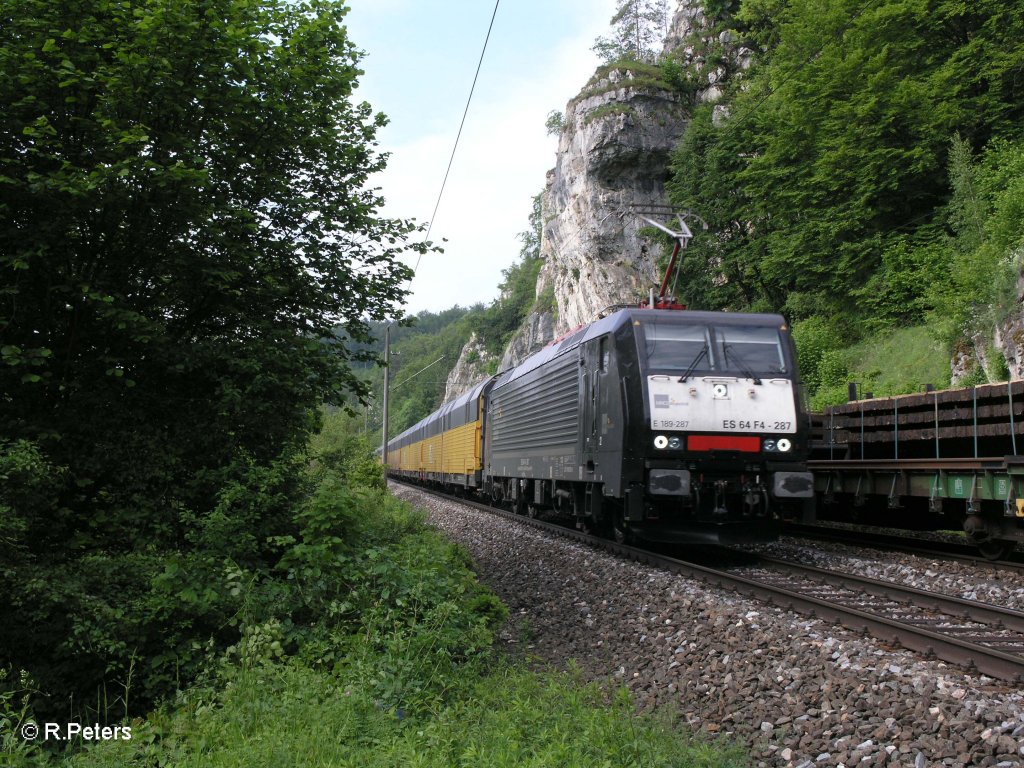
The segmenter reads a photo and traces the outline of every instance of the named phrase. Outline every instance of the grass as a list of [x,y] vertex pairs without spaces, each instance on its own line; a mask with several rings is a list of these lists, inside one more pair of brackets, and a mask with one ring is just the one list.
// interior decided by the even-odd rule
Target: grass
[[697,743],[673,731],[668,722],[635,715],[627,693],[619,693],[610,703],[595,685],[583,685],[572,673],[541,675],[506,665],[481,677],[466,696],[433,715],[407,716],[381,709],[355,686],[346,685],[344,679],[292,663],[266,666],[240,674],[211,698],[197,690],[189,694],[174,713],[153,716],[141,726],[132,742],[103,744],[74,756],[67,764],[76,768],[106,768],[173,764],[181,768],[219,768],[335,766],[438,768],[453,766],[620,767],[679,767],[706,768],[747,765],[743,752]]
[[847,403],[847,382],[857,382],[862,398],[866,392],[878,397],[925,391],[926,384],[933,384],[938,389],[949,388],[951,379],[950,354],[927,325],[883,330],[854,345],[836,352],[835,356],[843,370],[841,374],[824,383],[811,398],[811,410],[820,410],[827,406]]
[[922,391],[926,384],[933,384],[939,389],[948,388],[951,375],[949,354],[926,326],[916,326],[889,331],[855,345],[847,351],[852,380],[861,381],[877,395],[886,395]]
[[639,117],[635,109],[627,105],[619,103],[613,103],[600,106],[585,115],[584,120],[584,124],[588,125],[595,121],[612,115],[623,114],[631,116],[635,119]]

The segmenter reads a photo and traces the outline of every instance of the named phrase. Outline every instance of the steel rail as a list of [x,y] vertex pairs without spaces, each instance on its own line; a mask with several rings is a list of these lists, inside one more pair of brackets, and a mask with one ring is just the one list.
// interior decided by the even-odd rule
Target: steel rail
[[934,557],[977,565],[987,566],[995,570],[1024,570],[1024,558],[1019,554],[1010,553],[1018,559],[989,560],[976,554],[977,545],[919,539],[908,536],[903,536],[850,529],[787,522],[783,524],[782,533],[796,537],[811,538],[909,553],[914,555]]
[[777,558],[758,556],[761,562],[835,583],[840,586],[856,588],[877,596],[925,609],[942,612],[956,617],[1000,625],[1007,629],[1024,633],[1024,612],[987,603],[929,591],[860,575],[823,569]]
[[732,573],[669,557],[595,536],[576,530],[414,485],[409,486],[425,493],[493,514],[642,563],[734,592],[750,596],[781,608],[840,624],[852,630],[867,633],[879,639],[903,646],[909,650],[962,666],[988,676],[1012,682],[1024,682],[1024,656],[1005,652],[854,608]]

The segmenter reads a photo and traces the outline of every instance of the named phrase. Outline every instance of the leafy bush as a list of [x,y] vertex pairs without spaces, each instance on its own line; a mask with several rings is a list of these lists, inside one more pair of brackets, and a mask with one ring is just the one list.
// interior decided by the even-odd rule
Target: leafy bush
[[794,323],[792,333],[797,352],[797,356],[801,375],[813,405],[818,391],[831,390],[841,386],[845,389],[848,371],[841,351],[846,344],[842,330],[836,322],[819,316],[815,316]]
[[374,488],[380,490],[385,488],[383,468],[373,451],[379,441],[376,434],[372,435],[356,432],[353,420],[343,412],[332,408],[325,413],[321,430],[311,438],[310,446],[312,459],[322,468],[337,474],[352,487]]
[[956,136],[950,146],[950,179],[953,192],[948,211],[950,222],[956,233],[949,246],[953,254],[953,263],[947,279],[934,281],[930,292],[936,308],[932,319],[941,330],[943,339],[950,347],[963,338],[979,333],[988,333],[1019,306],[1019,278],[1024,258],[1024,237],[1019,226],[1024,207],[1024,141],[994,141],[979,158],[973,157],[970,144]]

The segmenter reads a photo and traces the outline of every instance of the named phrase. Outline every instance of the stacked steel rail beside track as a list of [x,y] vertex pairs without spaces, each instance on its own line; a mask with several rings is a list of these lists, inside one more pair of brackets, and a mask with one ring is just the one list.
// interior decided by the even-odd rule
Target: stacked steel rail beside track
[[963,527],[986,556],[998,557],[1024,538],[1024,458],[1017,451],[1024,451],[1024,380],[1006,383],[885,398],[858,400],[812,415],[812,462],[820,514],[828,516],[829,506],[838,503],[847,508],[886,510],[892,525],[930,526],[926,516],[931,515],[930,527]]
[[812,429],[816,436],[814,447],[818,458],[833,460],[852,459],[885,459],[898,460],[916,458],[947,459],[979,458],[989,456],[1017,455],[1024,447],[1024,380],[1006,383],[855,401],[827,408],[823,413],[812,414]]

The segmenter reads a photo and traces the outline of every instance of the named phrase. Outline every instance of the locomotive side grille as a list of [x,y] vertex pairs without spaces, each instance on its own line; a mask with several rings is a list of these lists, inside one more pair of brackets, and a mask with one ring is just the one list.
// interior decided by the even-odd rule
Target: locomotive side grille
[[576,445],[578,438],[579,405],[577,373],[578,366],[574,356],[566,355],[564,360],[546,370],[537,380],[531,382],[517,381],[493,395],[492,403],[493,433],[493,452],[496,454],[524,449],[542,450],[548,447]]

